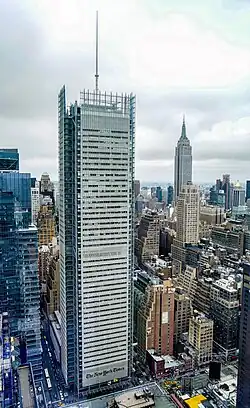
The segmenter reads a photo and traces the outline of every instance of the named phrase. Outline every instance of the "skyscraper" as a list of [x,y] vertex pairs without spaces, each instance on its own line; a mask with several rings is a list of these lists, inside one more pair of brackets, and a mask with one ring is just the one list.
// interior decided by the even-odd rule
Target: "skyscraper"
[[192,148],[186,134],[186,127],[185,120],[183,117],[183,120],[181,136],[178,141],[175,151],[175,158],[174,181],[174,191],[175,201],[179,196],[180,192],[183,185],[187,184],[188,182],[192,182]]
[[134,174],[135,99],[133,95],[121,95],[103,92],[85,90],[80,93],[80,103],[74,103],[67,108],[65,86],[59,92],[59,167],[60,201],[59,215],[60,245],[60,270],[61,290],[60,307],[62,318],[62,370],[67,383],[75,386],[78,390],[87,387],[109,382],[117,378],[126,378],[130,375],[132,359],[132,331],[131,306],[133,258]]
[[223,191],[224,189],[225,197],[225,210],[227,210],[231,208],[231,190],[230,179],[230,175],[228,174],[224,174],[223,176],[222,187]]
[[250,386],[249,388],[250,380],[250,264],[246,262],[243,266],[243,280],[241,310],[240,324],[239,347],[239,354],[238,377],[237,400],[237,408],[248,408],[250,405]]
[[[31,185],[30,174],[19,173],[18,170],[8,170],[0,168],[0,279],[0,312],[4,313],[8,312],[11,331],[11,336],[19,338],[21,345],[21,361],[32,363],[35,379],[41,381],[42,369],[40,331],[40,297],[38,279],[37,229],[34,227],[30,227],[31,219]],[[16,150],[15,155],[19,156]]]
[[191,183],[182,186],[177,203],[177,214],[176,235],[172,247],[172,254],[174,264],[175,261],[179,264],[185,261],[185,253],[186,255],[185,247],[187,244],[196,245],[199,239],[199,223],[200,203],[200,199],[199,188]]
[[10,171],[18,171],[19,169],[19,154],[18,149],[0,149],[0,170],[9,172]]
[[168,186],[167,193],[167,203],[168,205],[172,205],[173,199],[173,186],[169,185],[171,186]]
[[250,197],[250,180],[247,180],[246,183],[246,202]]

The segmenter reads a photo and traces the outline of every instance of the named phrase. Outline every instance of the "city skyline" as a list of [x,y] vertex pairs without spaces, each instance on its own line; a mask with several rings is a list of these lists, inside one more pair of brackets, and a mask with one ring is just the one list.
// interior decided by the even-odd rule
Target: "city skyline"
[[[65,0],[60,2],[60,9],[54,7],[46,0],[42,2],[24,0],[21,8],[19,3],[4,2],[1,14],[1,27],[3,31],[1,48],[5,63],[1,67],[0,123],[4,135],[2,147],[19,147],[22,160],[21,171],[30,171],[38,177],[45,169],[57,180],[57,144],[56,97],[62,83],[67,82],[70,99],[82,87],[94,88],[94,13],[97,8],[100,12],[100,89],[124,91],[131,89],[137,96],[138,105],[137,126],[136,178],[142,181],[173,181],[173,152],[178,138],[182,116],[185,112],[190,141],[193,147],[193,158],[194,182],[212,182],[218,174],[231,173],[233,181],[249,179],[247,164],[249,153],[248,142],[250,129],[249,104],[248,100],[250,56],[249,45],[250,41],[249,6],[246,1],[227,0],[227,7],[220,2],[211,0],[208,5],[197,1],[155,1],[153,7],[150,1],[129,1],[125,4],[108,0],[105,5],[100,1],[74,1],[70,8]],[[123,26],[119,23],[121,15],[130,23]],[[6,23],[9,28],[15,23],[15,30],[7,30]],[[20,104],[17,94],[25,96]],[[110,26],[116,35],[110,35]]]

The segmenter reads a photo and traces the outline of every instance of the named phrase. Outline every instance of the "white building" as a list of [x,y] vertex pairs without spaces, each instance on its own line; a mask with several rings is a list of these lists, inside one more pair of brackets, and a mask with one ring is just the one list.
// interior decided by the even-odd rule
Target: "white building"
[[75,103],[67,109],[65,87],[59,93],[59,180],[60,196],[59,217],[60,239],[61,295],[62,368],[66,383],[75,385],[77,389],[108,382],[118,378],[127,378],[131,373],[132,341],[131,296],[132,292],[133,250],[133,228],[134,198],[133,188],[134,174],[134,143],[135,97],[131,95],[122,95],[85,91],[80,94],[80,104]]
[[239,182],[238,180],[233,186],[232,189],[232,196],[231,200],[232,204],[232,208],[236,207],[240,207],[245,205],[245,198],[246,194],[245,190]]
[[178,141],[175,151],[175,158],[174,181],[174,196],[176,201],[179,196],[182,186],[188,183],[188,182],[192,182],[192,148],[189,140],[186,135],[186,128],[185,121],[183,118],[182,130],[180,139]]
[[39,181],[36,181],[35,183],[35,187],[31,187],[31,201],[32,219],[32,224],[37,225],[37,219],[40,208],[40,200],[39,185]]

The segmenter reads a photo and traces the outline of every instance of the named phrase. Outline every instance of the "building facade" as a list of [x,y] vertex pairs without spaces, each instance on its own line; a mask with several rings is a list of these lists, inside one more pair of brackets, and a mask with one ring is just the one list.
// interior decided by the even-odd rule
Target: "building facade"
[[25,362],[31,363],[35,380],[36,381],[42,381],[42,355],[41,342],[40,319],[40,295],[38,275],[38,248],[37,229],[34,225],[27,228],[17,230],[18,250],[18,268],[20,272],[21,296],[22,311],[23,315],[21,321],[21,337],[25,343]]
[[243,280],[241,308],[240,326],[239,341],[239,361],[238,368],[237,403],[237,408],[248,408],[250,405],[250,386],[249,388],[250,380],[250,263],[245,263],[243,267]]
[[44,245],[49,245],[52,241],[53,237],[57,236],[56,235],[56,229],[54,211],[54,206],[49,204],[45,204],[47,205],[41,205],[37,220],[38,234],[39,246]]
[[201,314],[195,314],[191,317],[189,325],[189,342],[195,351],[195,364],[199,367],[206,366],[212,361],[213,345],[213,321]]
[[132,365],[132,319],[131,308],[133,259],[134,199],[134,149],[135,127],[135,97],[131,95],[123,95],[86,91],[80,93],[80,104],[75,103],[67,109],[65,87],[59,93],[59,171],[60,197],[59,220],[60,244],[60,306],[62,321],[62,370],[67,384],[74,386],[78,389],[102,384],[118,378],[126,378],[130,376]]
[[146,280],[143,274],[138,274],[137,281],[135,284],[137,294],[135,314],[135,321],[139,356],[144,362],[146,359],[146,350],[153,350],[159,355],[173,354],[174,320],[174,288],[171,279],[161,281],[158,277],[151,278],[146,274]]
[[175,291],[174,300],[174,344],[177,345],[183,333],[188,333],[189,327],[189,321],[191,317],[191,300],[189,296],[187,296],[187,295],[183,289],[179,287],[177,287]]
[[37,220],[40,208],[40,191],[39,182],[35,180],[34,187],[31,187],[31,202],[32,208],[31,206],[32,216],[32,223],[33,225],[37,225]]
[[176,237],[173,242],[172,249],[171,248],[172,254],[173,262],[177,269],[180,270],[181,266],[185,261],[186,253],[185,248],[187,244],[196,245],[199,239],[199,227],[200,205],[200,195],[198,187],[190,183],[182,186],[177,202],[176,209],[177,222],[176,227]]
[[138,232],[135,244],[136,253],[139,263],[143,263],[150,260],[155,255],[159,256],[160,238],[160,223],[158,214],[155,212],[148,212],[143,214],[140,221]]
[[174,193],[173,186],[169,185],[171,186],[168,186],[167,191],[167,203],[168,205],[172,205],[174,196]]
[[238,291],[235,285],[235,281],[228,279],[219,279],[213,283],[210,291],[211,303],[211,317],[214,323],[214,347],[216,351],[223,356],[226,361],[231,357],[235,357],[238,346],[238,330],[239,308]]
[[0,171],[3,172],[8,172],[12,171],[17,172],[19,171],[19,154],[18,149],[0,149]]
[[192,182],[192,148],[186,134],[186,129],[185,120],[183,120],[181,136],[177,144],[175,151],[175,157],[174,180],[174,190],[175,202],[179,196],[182,187],[189,182]]

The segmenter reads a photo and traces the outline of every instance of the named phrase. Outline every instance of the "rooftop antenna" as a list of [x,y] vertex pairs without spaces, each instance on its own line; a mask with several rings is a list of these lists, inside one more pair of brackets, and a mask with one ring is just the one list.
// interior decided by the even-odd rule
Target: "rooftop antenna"
[[95,64],[96,65],[95,68],[96,68],[95,75],[95,89],[97,93],[99,89],[98,85],[99,81],[99,73],[98,54],[98,45],[99,35],[98,30],[99,26],[98,17],[98,11],[96,11],[96,52],[95,59],[96,57]]

